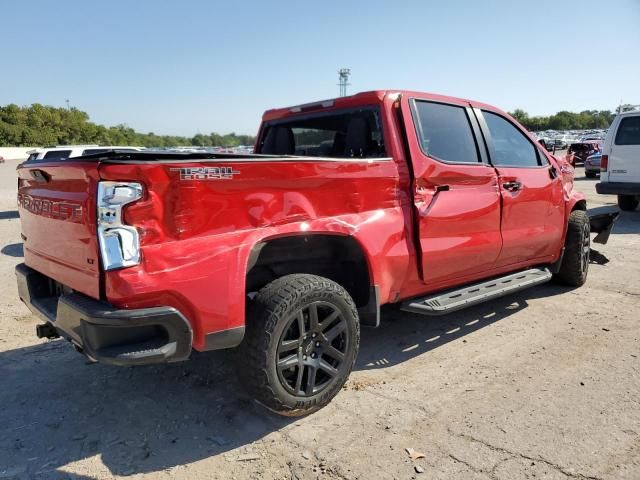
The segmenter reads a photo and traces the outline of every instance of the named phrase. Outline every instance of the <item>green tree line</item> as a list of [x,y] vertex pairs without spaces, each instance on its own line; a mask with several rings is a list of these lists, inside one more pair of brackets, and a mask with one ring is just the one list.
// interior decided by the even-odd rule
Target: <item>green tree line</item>
[[158,135],[152,132],[142,134],[123,124],[110,127],[96,124],[90,121],[87,113],[75,108],[59,108],[37,104],[22,107],[14,104],[0,106],[0,146],[12,147],[75,144],[121,145],[149,147],[196,146],[219,146],[232,147],[240,145],[254,145],[255,137],[247,135],[238,135],[234,133],[223,135],[215,133],[194,135],[193,137]]
[[608,110],[587,110],[577,113],[565,111],[561,111],[553,115],[547,116],[531,116],[521,108],[509,113],[524,126],[531,131],[552,130],[575,130],[604,129],[608,128],[616,114]]

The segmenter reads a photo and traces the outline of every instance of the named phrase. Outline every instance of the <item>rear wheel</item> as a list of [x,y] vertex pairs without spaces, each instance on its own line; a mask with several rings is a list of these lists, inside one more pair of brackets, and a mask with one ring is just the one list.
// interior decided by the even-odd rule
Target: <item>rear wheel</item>
[[631,195],[618,195],[618,205],[622,211],[634,211],[638,206],[640,202],[637,196]]
[[588,178],[596,178],[597,174],[595,173],[597,172],[585,171],[585,176]]
[[573,286],[580,286],[584,284],[587,277],[590,255],[590,221],[585,211],[577,210],[570,213],[565,244],[565,250],[560,269],[554,277],[562,283]]
[[356,307],[350,296],[340,285],[326,278],[305,274],[294,274],[279,278],[261,289],[251,304],[245,337],[241,350],[245,364],[242,370],[246,386],[259,402],[278,414],[290,416],[305,415],[323,407],[338,393],[346,381],[355,361],[359,346],[359,323]]

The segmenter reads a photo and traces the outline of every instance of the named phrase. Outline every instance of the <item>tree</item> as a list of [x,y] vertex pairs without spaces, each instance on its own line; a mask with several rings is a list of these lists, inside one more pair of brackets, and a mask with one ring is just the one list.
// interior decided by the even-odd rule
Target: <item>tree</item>
[[226,135],[212,133],[208,135],[198,134],[192,137],[172,136],[163,136],[152,133],[139,133],[124,124],[108,127],[92,123],[87,113],[75,108],[70,109],[47,106],[38,103],[23,107],[13,104],[0,107],[0,146],[39,146],[68,144],[126,145],[152,147],[168,147],[181,145],[212,146],[220,145],[233,146],[242,144],[249,145],[255,143],[255,138],[247,135],[237,135],[233,133]]
[[553,130],[565,130],[574,129],[578,130],[593,129],[605,129],[610,125],[615,115],[611,111],[607,110],[598,111],[596,110],[587,110],[577,113],[562,111],[547,117],[543,116],[531,117],[526,112],[521,109],[516,109],[511,114],[516,120],[528,129],[532,131]]

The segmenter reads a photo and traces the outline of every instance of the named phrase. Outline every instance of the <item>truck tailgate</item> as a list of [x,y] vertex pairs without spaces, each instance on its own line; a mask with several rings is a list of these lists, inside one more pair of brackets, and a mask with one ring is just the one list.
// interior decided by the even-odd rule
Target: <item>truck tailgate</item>
[[18,207],[21,221],[25,260],[27,265],[65,286],[95,298],[100,297],[100,270],[96,230],[96,207],[95,202],[98,177],[98,162],[94,161],[75,162],[68,160],[54,162],[23,164],[18,169]]

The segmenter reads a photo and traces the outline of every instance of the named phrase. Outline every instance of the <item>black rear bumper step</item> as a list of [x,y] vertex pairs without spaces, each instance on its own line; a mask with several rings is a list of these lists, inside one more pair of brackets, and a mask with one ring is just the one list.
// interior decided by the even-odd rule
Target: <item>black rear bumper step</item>
[[37,331],[39,337],[52,338],[56,337],[54,331],[71,342],[92,360],[114,365],[142,365],[186,360],[190,356],[192,345],[192,330],[186,318],[177,310],[171,307],[157,307],[138,309],[121,309],[78,293],[64,293],[60,295],[53,289],[49,278],[23,264],[18,264],[16,269],[19,297],[34,313],[47,322],[47,326],[39,325]]
[[459,288],[403,302],[401,306],[402,310],[415,313],[435,316],[450,313],[465,308],[512,293],[547,282],[553,277],[548,269],[533,268],[479,283],[472,284]]

